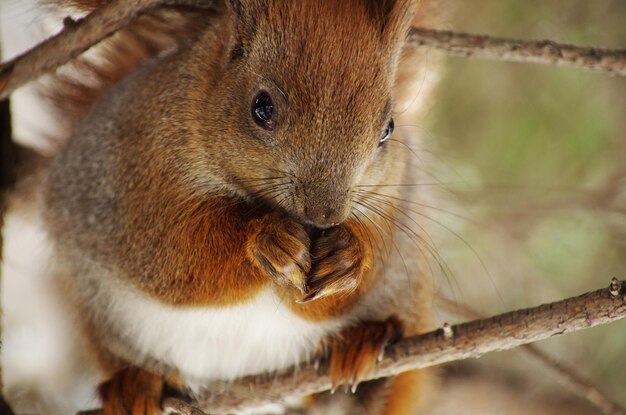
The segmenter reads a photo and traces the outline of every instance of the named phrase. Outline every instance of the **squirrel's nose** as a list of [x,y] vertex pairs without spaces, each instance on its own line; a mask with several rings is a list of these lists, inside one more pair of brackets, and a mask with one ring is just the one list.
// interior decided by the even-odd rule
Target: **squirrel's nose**
[[298,208],[298,214],[305,223],[321,228],[327,228],[338,224],[344,221],[349,215],[351,208],[350,193],[349,184],[343,184],[341,179],[332,180],[328,177],[323,180],[317,179],[311,179],[304,181],[296,197]]
[[325,227],[332,226],[335,224],[333,221],[336,214],[336,210],[329,208],[323,207],[320,209],[306,207],[304,212],[307,220],[320,227]]
[[317,204],[305,206],[304,212],[305,218],[310,224],[322,228],[327,228],[338,224],[345,220],[348,215],[347,210],[345,206],[330,206],[326,203],[322,202]]

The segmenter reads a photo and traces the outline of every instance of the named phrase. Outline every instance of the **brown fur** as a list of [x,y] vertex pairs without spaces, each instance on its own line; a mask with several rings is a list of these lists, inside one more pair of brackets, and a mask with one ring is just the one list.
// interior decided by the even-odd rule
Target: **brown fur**
[[374,275],[373,271],[374,253],[374,241],[378,241],[378,236],[371,234],[371,230],[351,218],[341,224],[332,228],[324,235],[314,239],[312,243],[311,255],[313,259],[313,267],[306,277],[306,290],[305,295],[282,288],[279,291],[285,302],[295,314],[310,320],[323,320],[340,317],[348,309],[356,303],[370,289]]
[[392,379],[389,393],[386,404],[384,415],[417,415],[424,404],[424,389],[425,375],[424,371],[418,370],[402,373]]
[[[166,8],[152,11],[140,17],[107,39],[96,45],[89,52],[65,65],[41,87],[41,94],[50,104],[50,109],[54,114],[65,136],[71,134],[95,103],[109,88],[161,54],[184,47],[195,40],[198,32],[210,24],[215,16],[206,11],[201,14],[193,10],[177,8]],[[43,0],[52,8],[62,13],[69,7],[82,12],[89,12],[108,2],[107,0],[68,0],[51,2]],[[62,137],[56,141],[64,141]]]
[[117,415],[124,414],[129,407],[133,415],[158,415],[162,412],[160,408],[160,401],[163,389],[163,380],[160,376],[156,376],[133,366],[119,371],[109,380],[99,386],[99,392],[103,400],[103,406],[102,410],[104,415]]
[[[412,0],[343,0],[339,1],[235,0],[222,16],[210,16],[211,24],[193,24],[195,34],[188,40],[152,44],[150,35],[140,36],[130,52],[115,42],[106,68],[85,64],[86,70],[105,80],[92,89],[66,78],[55,99],[73,104],[72,120],[80,118],[96,103],[75,131],[53,165],[47,183],[48,226],[58,253],[69,266],[68,273],[78,280],[91,260],[115,272],[119,278],[158,300],[175,306],[218,307],[246,302],[266,287],[273,286],[295,314],[314,321],[336,318],[355,319],[354,311],[385,276],[380,266],[388,256],[382,247],[392,240],[393,230],[385,231],[381,218],[363,220],[354,210],[355,189],[362,184],[370,186],[402,180],[406,153],[393,146],[377,147],[390,115],[398,110],[393,91],[395,85],[401,104],[411,100],[398,79],[411,79],[406,71],[396,72],[403,38],[416,6]],[[331,359],[336,382],[358,381],[375,365],[375,359],[401,324],[395,318],[379,323],[366,321],[346,330],[357,337],[346,345],[334,347]],[[134,380],[159,378],[132,367],[119,372],[101,388],[106,414],[151,414],[159,391],[151,380]],[[270,93],[276,107],[276,131],[263,131],[250,119],[250,102],[260,88]],[[412,310],[393,311],[411,333],[425,328],[410,320],[414,313],[426,312],[424,304],[414,304]],[[414,378],[409,375],[399,378],[392,388],[393,406],[406,397]],[[75,0],[73,4],[90,9],[103,2]],[[153,58],[172,44],[178,49],[165,57]],[[106,336],[91,313],[95,336]],[[118,36],[137,36],[138,26]],[[393,218],[397,212],[387,207],[384,214]],[[127,64],[120,64],[126,53],[132,57]],[[417,59],[411,54],[403,54],[402,60]]]
[[369,372],[374,368],[384,352],[386,346],[396,341],[402,337],[402,327],[397,317],[393,316],[383,322],[363,322],[357,326],[346,329],[337,335],[333,340],[331,346],[330,374],[333,387],[333,391],[340,385],[345,384],[351,387],[354,393],[358,385]]
[[110,0],[63,0],[61,1],[57,1],[54,3],[58,6],[65,7],[73,7],[79,10],[84,11],[92,11],[110,2]]
[[[305,88],[292,90],[296,114],[319,114],[304,132],[299,124],[291,126],[288,136],[277,138],[285,141],[279,155],[274,148],[263,148],[249,138],[250,122],[226,108],[214,114],[206,114],[202,107],[210,104],[205,96],[210,88],[217,88],[213,95],[232,94],[232,85],[242,81],[228,79],[233,73],[254,83],[259,82],[257,72],[247,67],[218,68],[230,62],[207,60],[211,55],[227,57],[228,44],[214,34],[228,29],[229,21],[224,21],[221,28],[209,32],[196,48],[163,62],[150,79],[139,79],[135,87],[140,93],[103,104],[126,105],[136,111],[117,115],[119,124],[118,142],[95,144],[104,147],[98,156],[132,160],[132,164],[105,166],[111,184],[119,193],[117,225],[106,230],[120,247],[131,230],[135,240],[122,252],[111,252],[112,246],[92,246],[94,257],[119,266],[126,271],[127,277],[149,293],[175,304],[223,304],[246,300],[238,289],[229,294],[231,282],[212,281],[207,289],[204,273],[208,269],[225,270],[221,277],[233,280],[236,288],[241,280],[226,270],[232,267],[239,269],[244,253],[243,245],[250,235],[257,233],[258,222],[244,222],[258,219],[265,209],[234,202],[229,198],[200,198],[193,194],[203,189],[194,181],[205,180],[209,186],[223,187],[245,200],[264,190],[254,179],[275,174],[272,166],[285,165],[276,156],[300,162],[285,177],[296,182],[292,197],[282,207],[296,218],[309,221],[303,208],[336,199],[335,192],[347,193],[337,204],[345,211],[349,187],[358,179],[360,158],[368,160],[384,124],[378,120],[388,99],[391,74],[382,73],[383,69],[394,69],[386,62],[394,56],[385,56],[386,50],[380,52],[381,67],[377,68],[365,54],[344,69],[341,56],[328,57],[321,49],[301,50],[300,45],[289,45],[289,38],[283,40],[282,49],[306,54],[300,63],[280,60],[275,73],[288,75],[287,67],[319,62],[319,66],[301,67],[298,76],[316,78],[313,85],[336,82],[355,84],[348,89],[363,95],[357,100],[338,93],[340,88]],[[349,2],[338,2],[336,10],[328,10],[328,25],[302,25],[295,19],[308,9],[313,14],[304,21],[314,21],[313,16],[325,9],[312,2],[310,8],[288,6],[286,2],[277,6],[276,14],[293,13],[280,17],[293,24],[288,30],[302,30],[293,39],[317,39],[320,44],[327,42],[330,28],[359,8],[344,6]],[[81,194],[95,194],[94,182],[74,183],[75,177],[59,177],[51,182],[51,205],[71,191]],[[342,149],[326,146],[328,153],[313,159],[302,157],[334,137],[341,137]],[[224,128],[227,140],[220,139],[208,147],[204,137],[210,137],[207,125]],[[91,215],[101,206],[89,205],[103,201],[89,198],[77,209],[78,216]],[[335,49],[344,52],[350,40],[358,36],[358,28],[348,28]],[[81,151],[81,143],[71,142],[59,159],[64,160]],[[191,78],[188,90],[180,91],[171,75]],[[52,173],[68,175],[77,156]],[[351,113],[371,114],[373,125],[369,126]],[[164,103],[179,103],[184,110],[174,114]],[[161,147],[158,136],[171,137],[170,148]],[[150,205],[145,204],[151,195],[168,195]],[[190,68],[182,71],[176,59],[186,59]],[[365,36],[363,49],[373,49],[372,39]],[[222,74],[220,85],[215,85],[210,73]],[[308,135],[312,138],[296,143],[287,140]],[[307,193],[298,193],[298,186],[311,185]],[[338,61],[346,77],[336,77]],[[83,176],[92,173],[88,168],[77,166]],[[243,236],[226,238],[218,233],[223,228],[227,234]],[[277,82],[298,85],[297,78]],[[232,148],[231,141],[241,141],[241,148]],[[267,205],[279,204],[269,194]],[[306,177],[321,172],[328,173],[325,177]],[[101,242],[80,240],[83,246]],[[268,48],[267,54],[276,53],[277,46]],[[338,111],[336,107],[350,108],[349,113]],[[363,258],[358,261],[366,265],[372,258]],[[360,30],[375,32],[373,25]],[[141,257],[150,257],[150,263],[142,261]],[[90,129],[103,120],[88,124]],[[190,135],[182,143],[182,134]],[[225,239],[236,244],[231,248]],[[160,281],[160,274],[169,281]]]

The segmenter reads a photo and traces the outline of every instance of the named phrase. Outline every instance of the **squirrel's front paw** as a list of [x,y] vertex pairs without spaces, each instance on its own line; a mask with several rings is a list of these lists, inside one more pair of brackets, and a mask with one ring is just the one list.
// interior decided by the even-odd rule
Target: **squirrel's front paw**
[[369,256],[366,244],[354,232],[350,226],[342,224],[326,230],[314,241],[311,253],[313,260],[311,272],[307,281],[307,294],[297,302],[306,303],[336,293],[349,293],[357,287],[365,270],[369,266],[367,260]]
[[303,293],[307,291],[306,280],[311,267],[310,242],[308,234],[302,225],[291,218],[273,212],[262,220],[262,225],[253,235],[247,243],[247,254],[251,261],[262,271],[267,275],[273,278],[280,284],[290,284],[296,287]]

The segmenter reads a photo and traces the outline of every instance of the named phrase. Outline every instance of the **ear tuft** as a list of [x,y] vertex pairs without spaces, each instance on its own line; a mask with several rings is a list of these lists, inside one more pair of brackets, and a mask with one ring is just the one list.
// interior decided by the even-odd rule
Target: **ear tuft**
[[41,0],[39,3],[45,6],[50,6],[56,9],[73,9],[79,12],[91,12],[108,3],[108,0]]
[[250,45],[252,39],[257,30],[257,24],[260,16],[267,12],[267,3],[263,0],[229,0],[232,18],[234,19],[233,26],[234,33],[231,46],[230,61],[233,62],[245,56],[248,52]]
[[379,27],[381,36],[385,41],[389,41],[405,35],[405,33],[408,28],[411,18],[416,11],[416,0],[365,0],[366,7],[375,24]]

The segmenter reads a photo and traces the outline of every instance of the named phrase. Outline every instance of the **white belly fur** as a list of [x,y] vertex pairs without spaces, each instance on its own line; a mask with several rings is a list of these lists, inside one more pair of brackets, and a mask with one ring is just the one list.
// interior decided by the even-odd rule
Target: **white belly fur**
[[245,375],[280,369],[308,360],[317,349],[324,334],[339,327],[339,322],[329,321],[321,323],[307,321],[293,314],[271,288],[258,294],[252,301],[224,308],[182,308],[165,305],[127,288],[111,291],[108,315],[122,334],[128,334],[134,344],[135,349],[179,370],[190,383],[210,379],[230,380]]
[[[125,285],[116,284],[113,276],[94,268],[92,277],[97,279],[98,291],[91,297],[99,318],[108,319],[135,349],[181,371],[193,389],[212,379],[233,379],[243,375],[278,370],[310,359],[325,335],[339,328],[343,321],[309,322],[294,315],[271,288],[261,292],[250,302],[226,308],[180,308],[164,305]],[[65,305],[66,299],[57,297],[58,293],[48,271],[49,244],[38,223],[29,224],[14,215],[8,215],[5,229],[5,253],[3,265],[2,296],[4,309],[1,354],[4,394],[19,413],[65,415],[100,406],[94,390],[101,377],[81,341],[82,336]],[[280,413],[277,408],[271,407],[254,413]]]

